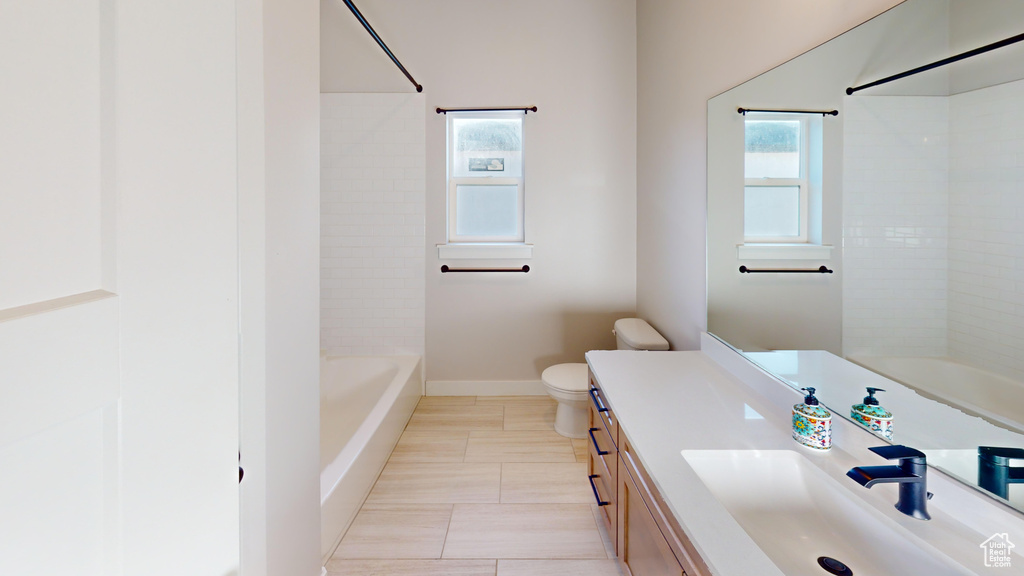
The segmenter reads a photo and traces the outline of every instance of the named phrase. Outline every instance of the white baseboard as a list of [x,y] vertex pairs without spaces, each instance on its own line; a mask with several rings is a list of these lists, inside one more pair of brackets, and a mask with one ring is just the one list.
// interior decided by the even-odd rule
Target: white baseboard
[[427,380],[425,384],[425,396],[509,396],[532,395],[548,395],[542,380],[532,381],[528,380],[520,381],[449,381]]

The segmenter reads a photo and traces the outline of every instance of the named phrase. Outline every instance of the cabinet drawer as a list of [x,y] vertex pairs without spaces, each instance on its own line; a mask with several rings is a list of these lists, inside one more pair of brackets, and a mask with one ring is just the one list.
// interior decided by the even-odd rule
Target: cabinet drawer
[[588,472],[595,494],[595,499],[599,505],[599,509],[602,516],[605,520],[609,535],[614,535],[617,523],[616,502],[616,490],[615,473],[609,471],[605,466],[601,457],[591,448],[588,461]]
[[600,420],[595,420],[592,414],[591,423],[589,429],[587,438],[589,451],[594,458],[602,462],[604,469],[609,472],[610,483],[609,486],[614,489],[615,483],[615,477],[617,470],[617,450],[615,445],[611,440],[607,431]]
[[[619,453],[620,470],[617,472],[619,504],[618,521],[624,527],[624,514],[631,505],[638,514],[642,509],[636,504],[640,503],[659,532],[662,542],[684,572],[690,576],[709,575],[710,571],[684,533],[675,518],[670,512],[660,493],[656,490],[649,476],[635,456],[631,445],[624,435],[620,438]],[[620,526],[618,548],[622,557],[626,545],[622,541],[623,531]],[[632,488],[634,501],[630,501],[626,494]],[[639,576],[635,571],[633,576]]]
[[617,445],[618,439],[618,423],[612,411],[608,406],[596,381],[591,373],[590,378],[589,394],[591,403],[591,420],[595,427],[597,422],[601,422],[607,431],[610,439],[613,444]]

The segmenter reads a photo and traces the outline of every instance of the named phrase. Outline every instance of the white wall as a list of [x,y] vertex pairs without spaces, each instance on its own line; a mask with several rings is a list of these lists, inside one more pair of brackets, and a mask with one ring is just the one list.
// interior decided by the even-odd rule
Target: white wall
[[[635,154],[635,79],[636,51],[635,6],[632,1],[534,0],[511,2],[366,0],[358,8],[423,87],[426,110],[426,368],[428,380],[438,382],[537,381],[543,368],[560,361],[580,362],[588,349],[615,347],[610,330],[615,318],[634,314],[636,281]],[[540,111],[526,117],[526,241],[535,245],[532,261],[458,263],[502,266],[530,264],[530,274],[442,274],[435,245],[446,241],[445,118],[433,112],[435,107],[537,105]],[[342,3],[324,1],[322,5],[323,92],[410,92],[414,89],[380,51]]]
[[421,93],[338,93],[321,95],[321,304],[321,348],[333,355],[367,355],[378,354],[423,355],[425,315],[424,272],[425,151],[425,105]]
[[246,474],[240,489],[242,505],[242,572],[247,576],[314,576],[320,573],[319,524],[319,9],[317,1],[267,0],[241,6],[239,13],[239,182],[241,355],[242,393],[241,452]]
[[845,274],[843,280],[842,355],[946,356],[947,345],[947,285],[949,225],[949,154],[950,146],[948,97],[853,96],[844,98],[843,259]]
[[[637,0],[637,95],[638,99],[637,182],[637,313],[649,319],[677,349],[699,348],[698,333],[706,327],[705,289],[706,125],[708,99],[827,40],[895,4],[895,0],[876,0],[861,2],[817,2],[805,0],[780,0],[764,3],[730,0],[714,2],[663,2],[656,0]],[[884,54],[874,53],[873,58],[885,62]]]

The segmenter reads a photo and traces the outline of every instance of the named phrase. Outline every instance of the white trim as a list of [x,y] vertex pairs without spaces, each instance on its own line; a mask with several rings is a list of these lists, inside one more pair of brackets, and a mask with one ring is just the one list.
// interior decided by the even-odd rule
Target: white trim
[[520,243],[454,243],[452,244],[438,244],[437,247],[439,259],[515,259],[519,260],[532,258],[533,245]]
[[830,260],[833,246],[829,245],[805,244],[739,244],[737,248],[737,258],[741,260]]
[[538,380],[506,381],[450,381],[428,380],[425,384],[425,396],[547,396],[547,391],[542,381]]

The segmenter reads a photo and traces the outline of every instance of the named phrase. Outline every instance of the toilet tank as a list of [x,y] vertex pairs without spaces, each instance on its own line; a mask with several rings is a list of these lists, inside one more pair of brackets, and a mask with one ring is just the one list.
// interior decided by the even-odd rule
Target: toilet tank
[[666,339],[645,321],[638,318],[625,318],[615,321],[613,332],[616,336],[618,350],[650,350],[663,351],[669,349],[669,344]]

